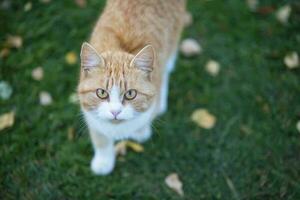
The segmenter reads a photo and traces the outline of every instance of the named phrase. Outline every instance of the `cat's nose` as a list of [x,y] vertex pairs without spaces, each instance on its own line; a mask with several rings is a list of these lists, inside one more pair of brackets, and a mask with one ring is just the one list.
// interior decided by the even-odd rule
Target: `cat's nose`
[[122,111],[120,110],[112,110],[110,111],[114,117],[114,118],[118,117],[116,116]]

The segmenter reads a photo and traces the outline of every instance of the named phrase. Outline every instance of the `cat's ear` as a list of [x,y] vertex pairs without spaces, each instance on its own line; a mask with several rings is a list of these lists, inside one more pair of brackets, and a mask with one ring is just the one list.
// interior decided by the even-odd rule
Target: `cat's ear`
[[89,43],[85,42],[82,44],[80,56],[81,60],[81,65],[83,69],[88,69],[86,70],[96,67],[103,67],[104,65],[104,59],[97,53],[96,49],[92,47]]
[[138,68],[144,71],[149,72],[153,71],[154,58],[155,56],[154,49],[151,45],[147,45],[141,50],[137,53],[137,54],[132,60],[130,64],[130,66],[133,66]]

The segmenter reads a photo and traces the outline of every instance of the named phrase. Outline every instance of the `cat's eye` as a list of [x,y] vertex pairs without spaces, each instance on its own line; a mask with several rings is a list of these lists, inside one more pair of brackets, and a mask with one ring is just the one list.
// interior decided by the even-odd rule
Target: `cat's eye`
[[101,99],[107,99],[109,95],[108,94],[104,89],[99,88],[99,89],[96,90],[96,95]]
[[124,98],[127,100],[133,100],[137,95],[137,91],[135,89],[131,89],[129,90],[125,93]]

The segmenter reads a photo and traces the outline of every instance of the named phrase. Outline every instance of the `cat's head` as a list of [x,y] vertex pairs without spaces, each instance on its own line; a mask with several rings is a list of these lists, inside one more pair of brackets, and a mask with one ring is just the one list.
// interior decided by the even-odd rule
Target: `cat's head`
[[151,73],[153,69],[154,59],[154,52],[153,47],[149,45],[145,47],[138,53],[134,55],[122,52],[107,52],[99,54],[89,43],[83,43],[81,51],[81,69],[80,82],[78,88],[78,93],[82,109],[87,112],[92,113],[96,120],[105,120],[113,123],[117,123],[134,119],[149,109],[153,103],[155,94],[156,94],[155,88],[151,80]]

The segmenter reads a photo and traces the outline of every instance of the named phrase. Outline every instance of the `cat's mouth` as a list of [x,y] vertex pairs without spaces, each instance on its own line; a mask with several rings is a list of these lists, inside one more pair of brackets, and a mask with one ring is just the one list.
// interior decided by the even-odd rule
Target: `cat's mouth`
[[120,119],[115,118],[108,121],[112,122],[111,123],[115,124],[119,124],[125,121],[126,120]]

